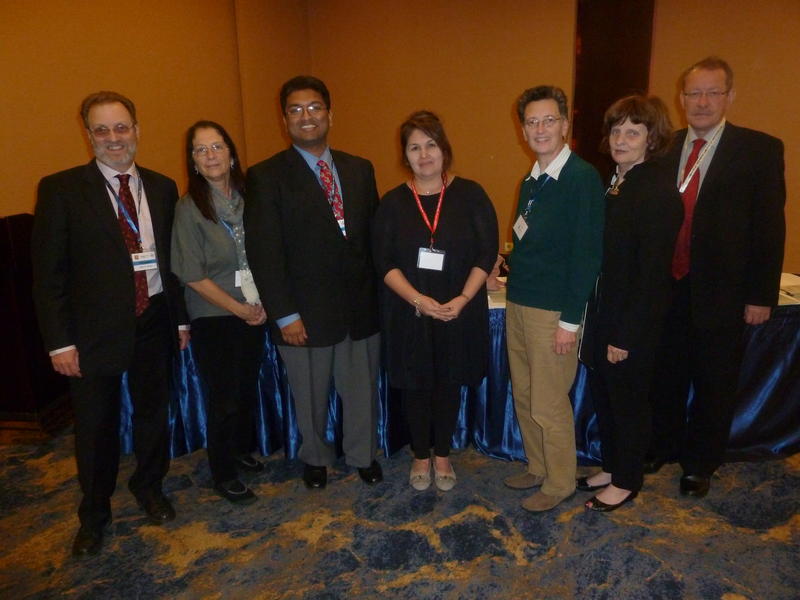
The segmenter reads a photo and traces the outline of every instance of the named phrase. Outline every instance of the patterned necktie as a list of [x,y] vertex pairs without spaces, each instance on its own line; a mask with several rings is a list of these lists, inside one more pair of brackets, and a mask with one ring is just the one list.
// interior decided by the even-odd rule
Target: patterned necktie
[[333,211],[334,216],[338,223],[344,220],[343,202],[331,170],[324,160],[318,160],[317,165],[320,169],[320,178],[329,203]]
[[[129,185],[130,174],[120,174],[116,176],[120,180],[119,201],[123,205],[135,227],[139,228],[137,211]],[[149,297],[146,271],[134,271],[135,287],[135,313],[138,318],[149,305]],[[118,210],[118,222],[129,253],[137,253],[142,251],[138,236],[126,219],[123,210]]]
[[[684,219],[678,235],[672,265],[672,275],[677,280],[681,279],[689,273],[690,263],[690,244],[693,214],[700,185],[700,171],[698,167],[681,196],[684,207]],[[696,162],[701,149],[706,143],[704,139],[698,138],[693,141],[693,147],[685,165],[683,176],[684,181]]]

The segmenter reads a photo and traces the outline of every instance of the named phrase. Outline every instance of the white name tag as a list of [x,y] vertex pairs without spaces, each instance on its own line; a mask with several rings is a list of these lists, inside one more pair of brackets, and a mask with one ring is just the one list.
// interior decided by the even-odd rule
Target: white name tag
[[528,227],[527,223],[521,214],[513,225],[513,230],[517,236],[517,238],[521,240],[527,231]]
[[235,281],[234,285],[237,289],[241,287],[241,270],[237,270],[236,272],[235,270]]
[[134,271],[145,271],[157,269],[157,262],[155,252],[151,251],[145,251],[147,252],[136,253],[132,253],[131,256]]
[[417,267],[421,269],[425,269],[438,271],[442,271],[445,255],[444,251],[428,248],[421,247],[419,250]]

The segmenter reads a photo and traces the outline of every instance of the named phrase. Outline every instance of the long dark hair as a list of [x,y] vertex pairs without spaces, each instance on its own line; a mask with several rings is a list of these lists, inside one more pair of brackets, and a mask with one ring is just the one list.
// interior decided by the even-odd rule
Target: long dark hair
[[232,190],[244,196],[245,188],[245,178],[234,142],[225,129],[217,123],[209,120],[200,120],[193,124],[186,133],[186,163],[189,180],[188,192],[198,209],[205,218],[213,222],[217,223],[217,215],[211,199],[211,189],[208,182],[196,169],[193,157],[193,141],[196,130],[206,128],[214,128],[222,137],[224,142],[229,149],[233,163],[231,167],[230,182]]

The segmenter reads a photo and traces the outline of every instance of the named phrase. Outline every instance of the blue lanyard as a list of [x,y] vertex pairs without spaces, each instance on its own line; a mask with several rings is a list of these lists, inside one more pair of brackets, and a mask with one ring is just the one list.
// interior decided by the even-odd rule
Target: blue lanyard
[[536,185],[540,182],[537,180],[534,185],[534,189],[529,199],[526,207],[522,214],[523,218],[527,219],[533,204],[542,190],[545,185],[549,182],[550,178],[549,174],[545,174],[543,182],[536,189]]
[[[127,209],[117,193],[107,179],[106,181],[106,185],[116,200],[118,209],[123,215],[131,229],[135,234],[140,247],[142,246],[142,241],[139,229],[128,212]],[[137,196],[141,199],[141,180],[139,177],[138,181],[137,192]],[[141,205],[141,201],[140,199],[139,208]]]
[[229,233],[232,239],[235,241],[235,234],[233,230],[229,224],[223,219],[219,219],[220,222],[226,229]]

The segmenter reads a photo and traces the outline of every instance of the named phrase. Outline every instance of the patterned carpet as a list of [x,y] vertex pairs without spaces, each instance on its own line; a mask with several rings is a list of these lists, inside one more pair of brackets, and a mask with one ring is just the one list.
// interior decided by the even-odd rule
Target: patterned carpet
[[453,492],[415,492],[406,484],[410,457],[405,451],[381,462],[387,479],[374,487],[364,486],[355,472],[341,465],[331,474],[326,491],[308,491],[302,486],[299,464],[286,462],[280,452],[266,459],[266,470],[251,480],[260,501],[245,508],[233,507],[212,492],[204,451],[174,459],[165,488],[177,508],[179,518],[163,527],[148,525],[125,486],[133,467],[132,457],[124,457],[117,493],[112,503],[115,518],[100,555],[79,561],[70,556],[70,545],[77,528],[76,507],[79,497],[69,433],[39,446],[0,446],[0,599],[89,598],[288,599],[572,599],[800,599],[800,455],[774,462],[725,464],[715,479],[708,497],[697,502],[678,496],[679,466],[669,465],[647,480],[646,487],[634,504],[608,515],[586,512],[581,503],[590,496],[581,492],[549,513],[533,516],[518,506],[525,493],[504,489],[501,479],[521,468],[467,450],[453,457],[459,481]]

